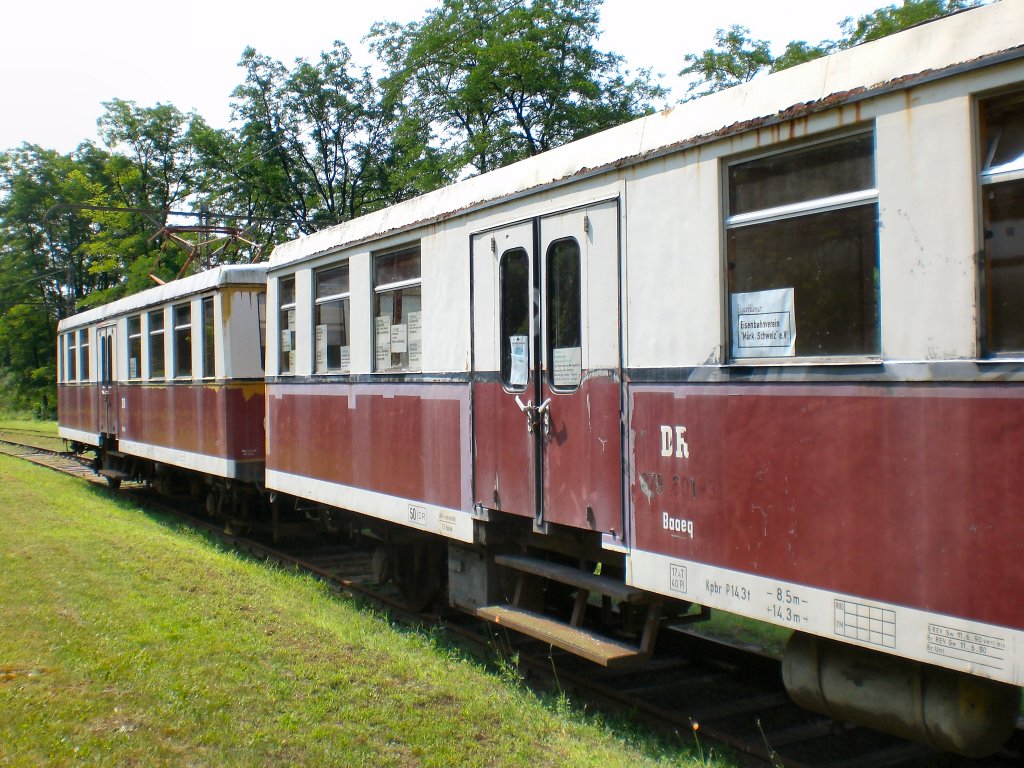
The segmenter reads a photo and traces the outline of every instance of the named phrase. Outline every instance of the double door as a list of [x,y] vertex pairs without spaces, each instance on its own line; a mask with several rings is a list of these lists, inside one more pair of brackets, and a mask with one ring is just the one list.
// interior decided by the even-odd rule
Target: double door
[[116,325],[98,327],[96,338],[99,366],[99,383],[97,388],[98,406],[98,432],[116,436],[118,432],[118,399],[115,358],[116,342]]
[[474,494],[478,505],[533,518],[541,530],[549,523],[622,535],[622,402],[619,321],[619,217],[617,200],[610,200],[480,233],[473,237],[474,300]]

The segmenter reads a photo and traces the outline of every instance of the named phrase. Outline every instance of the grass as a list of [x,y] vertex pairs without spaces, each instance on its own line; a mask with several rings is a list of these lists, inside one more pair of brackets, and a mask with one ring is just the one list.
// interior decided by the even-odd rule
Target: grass
[[422,633],[396,629],[378,615],[358,608],[309,577],[270,567],[224,550],[204,537],[98,489],[0,455],[0,498],[4,531],[0,545],[0,765],[136,765],[553,766],[723,766],[729,764],[705,757],[692,742],[671,747],[636,731],[617,736],[606,722],[574,712],[560,700],[545,700]]
[[688,628],[691,632],[738,646],[750,648],[778,658],[782,658],[786,644],[791,634],[791,629],[721,611],[713,610],[709,621],[692,624]]
[[57,422],[40,420],[34,418],[30,415],[15,413],[0,412],[0,439],[9,440],[54,450],[64,450],[63,442],[57,435]]

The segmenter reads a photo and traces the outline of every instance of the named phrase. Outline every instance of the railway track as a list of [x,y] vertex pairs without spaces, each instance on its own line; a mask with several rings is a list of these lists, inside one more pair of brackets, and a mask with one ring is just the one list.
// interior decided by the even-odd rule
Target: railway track
[[[533,639],[460,613],[418,613],[405,608],[397,592],[375,582],[372,552],[357,543],[327,543],[320,539],[299,539],[287,546],[274,545],[258,536],[230,535],[189,506],[154,496],[145,485],[125,484],[124,490],[135,493],[144,504],[184,517],[188,523],[255,557],[304,570],[319,577],[338,591],[389,612],[396,620],[425,625],[443,625],[452,637],[486,655],[497,655],[517,665],[525,682],[536,688],[570,694],[575,704],[640,721],[669,739],[689,743],[699,740],[705,755],[727,749],[743,767],[830,768],[1019,768],[1024,765],[1024,722],[1020,722],[1012,740],[993,757],[977,760],[956,757],[864,728],[848,726],[804,710],[791,703],[782,685],[778,659],[701,637],[687,628],[671,627],[660,635],[656,655],[649,661],[629,669],[607,670]],[[92,463],[68,453],[16,442],[9,433],[0,442],[0,452],[85,480],[106,485],[92,470]]]

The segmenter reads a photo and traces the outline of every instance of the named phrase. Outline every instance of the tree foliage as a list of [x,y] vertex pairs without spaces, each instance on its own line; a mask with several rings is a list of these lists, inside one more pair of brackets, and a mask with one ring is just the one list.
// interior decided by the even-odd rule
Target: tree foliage
[[776,72],[866,42],[881,38],[923,22],[981,4],[981,0],[906,0],[900,5],[889,5],[855,19],[848,17],[838,23],[843,36],[837,41],[824,40],[815,45],[802,41],[790,41],[780,55],[774,57],[767,41],[751,39],[749,28],[737,25],[715,31],[715,48],[709,48],[698,54],[688,54],[683,58],[687,65],[678,74],[693,78],[686,99],[691,99],[714,93],[750,80],[761,73]]
[[653,101],[664,98],[665,90],[652,82],[648,69],[633,74],[623,68],[623,57],[597,49],[600,0],[445,0],[422,21],[405,25],[377,24],[369,36],[375,51],[388,67],[387,95],[407,124],[419,126],[418,134],[438,150],[447,176],[458,176],[468,167],[480,173],[539,153],[651,111]]

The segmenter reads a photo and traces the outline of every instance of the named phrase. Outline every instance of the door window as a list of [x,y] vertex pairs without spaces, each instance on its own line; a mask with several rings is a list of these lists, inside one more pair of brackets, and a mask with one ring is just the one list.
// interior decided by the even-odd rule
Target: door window
[[547,251],[547,363],[549,382],[553,388],[561,390],[573,390],[580,385],[582,370],[581,299],[581,258],[579,243],[573,237],[552,242]]
[[530,303],[529,256],[523,248],[508,250],[502,255],[499,266],[500,298],[501,378],[503,385],[509,390],[524,391],[529,377],[530,351]]

